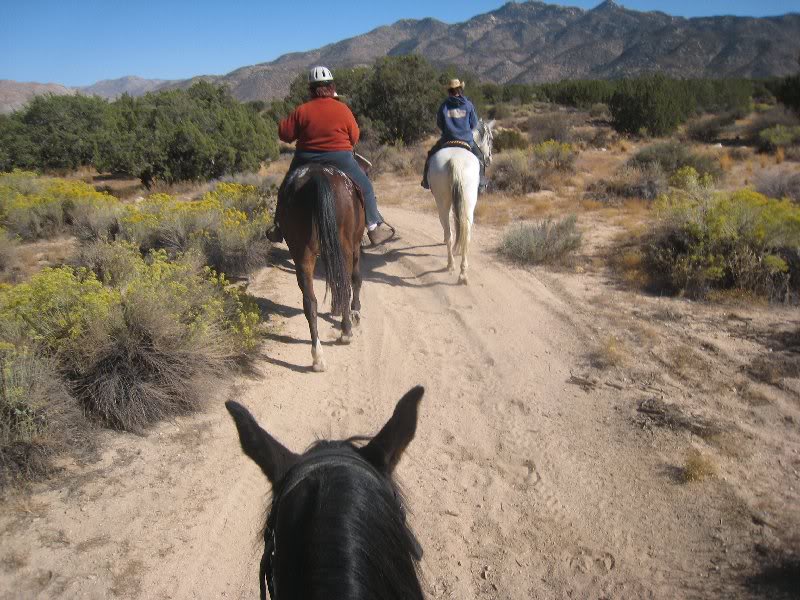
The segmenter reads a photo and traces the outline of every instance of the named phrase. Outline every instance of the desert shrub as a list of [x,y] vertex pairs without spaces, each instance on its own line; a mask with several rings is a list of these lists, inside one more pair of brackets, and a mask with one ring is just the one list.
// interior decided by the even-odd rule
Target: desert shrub
[[499,153],[507,150],[524,149],[528,148],[528,140],[523,134],[516,130],[508,129],[499,130],[494,136],[493,141],[493,149]]
[[256,187],[230,183],[221,183],[197,200],[179,200],[167,194],[153,194],[137,205],[129,206],[126,213],[120,220],[121,233],[124,238],[135,243],[145,252],[154,249],[166,249],[175,255],[193,249],[199,250],[204,256],[206,263],[218,271],[234,276],[243,275],[264,264],[270,247],[265,234],[272,221],[270,210],[272,197]]
[[532,149],[532,155],[535,162],[543,166],[560,171],[567,171],[572,170],[577,156],[577,152],[572,145],[551,140],[537,144]]
[[528,130],[531,143],[536,144],[548,141],[566,142],[570,141],[571,131],[575,123],[573,117],[567,113],[557,112],[559,113],[537,114],[531,116],[528,121]]
[[800,126],[791,126],[778,125],[765,129],[759,132],[758,136],[760,150],[767,151],[773,152],[794,145],[800,145]]
[[87,239],[106,237],[116,228],[117,220],[122,211],[122,207],[118,200],[109,194],[96,191],[92,186],[82,182],[39,176],[31,172],[15,171],[9,174],[0,174],[0,218],[7,229],[23,239],[30,240],[51,237],[68,230],[80,238]]
[[689,123],[686,133],[689,139],[701,142],[708,143],[714,142],[718,139],[724,128],[734,123],[738,117],[738,113],[734,112],[729,112],[724,114],[715,116],[704,117]]
[[112,427],[137,431],[160,419],[195,409],[207,395],[207,386],[227,369],[231,361],[255,348],[259,313],[252,301],[190,255],[171,262],[164,251],[156,251],[143,258],[136,247],[98,242],[86,262],[100,271],[103,282],[89,267],[46,269],[26,283],[0,289],[0,341],[28,349],[38,349],[56,364],[60,373],[70,381],[75,394],[89,411]]
[[608,105],[604,103],[594,103],[590,108],[589,113],[591,118],[598,119],[604,119],[610,116]]
[[794,172],[784,169],[775,169],[761,173],[756,182],[756,187],[757,191],[769,197],[776,198],[788,198],[796,203],[800,203],[800,172]]
[[668,291],[702,297],[713,289],[738,289],[777,298],[784,298],[800,289],[800,271],[794,266],[794,258],[800,245],[800,209],[787,201],[773,200],[751,190],[728,193],[713,193],[709,188],[700,185],[687,191],[677,191],[660,199],[657,209],[657,221],[644,246],[644,265],[654,284]]
[[503,103],[499,103],[494,105],[489,111],[489,117],[492,119],[497,119],[497,120],[510,118],[513,114],[511,107],[507,104]]
[[88,427],[82,423],[80,409],[68,392],[67,388],[51,361],[25,348],[19,349],[11,344],[3,342],[0,347],[0,489],[17,479],[33,479],[47,474],[54,469],[52,458],[56,453],[67,450],[87,449]]
[[655,200],[668,190],[667,178],[659,164],[655,163],[648,163],[642,167],[632,166],[624,166],[618,171],[613,179],[607,180],[601,180],[590,185],[587,191],[589,198],[606,203],[613,203],[620,199],[632,199]]
[[550,219],[534,223],[524,223],[514,226],[505,233],[500,246],[500,252],[507,257],[514,261],[529,264],[555,263],[563,260],[573,252],[580,247],[582,236],[576,225],[577,219],[573,214],[559,221],[554,221]]
[[721,174],[721,169],[718,162],[713,156],[691,152],[685,145],[677,141],[669,141],[648,146],[638,152],[628,163],[633,166],[644,167],[649,164],[658,164],[666,174],[671,175],[681,168],[688,166],[692,167],[699,173],[703,175],[709,175],[716,180]]
[[0,275],[6,277],[8,273],[15,269],[18,263],[18,245],[16,239],[10,235],[5,229],[0,228]]
[[541,190],[540,178],[541,174],[532,163],[530,154],[519,150],[512,150],[498,155],[493,162],[491,173],[492,186],[498,190],[513,193],[524,194]]

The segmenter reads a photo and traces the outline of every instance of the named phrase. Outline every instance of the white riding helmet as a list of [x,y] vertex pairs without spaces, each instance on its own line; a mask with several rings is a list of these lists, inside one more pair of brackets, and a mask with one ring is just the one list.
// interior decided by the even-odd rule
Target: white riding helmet
[[326,82],[333,81],[333,76],[331,72],[327,67],[323,66],[316,66],[311,69],[309,73],[308,80],[310,84]]

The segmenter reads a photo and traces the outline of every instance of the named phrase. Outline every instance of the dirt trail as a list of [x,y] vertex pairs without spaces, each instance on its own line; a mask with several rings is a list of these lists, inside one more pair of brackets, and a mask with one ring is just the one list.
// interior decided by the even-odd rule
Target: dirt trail
[[[631,424],[632,394],[602,386],[588,392],[567,382],[583,361],[597,326],[591,306],[576,302],[554,276],[506,266],[492,254],[492,231],[477,229],[471,255],[469,287],[455,285],[457,275],[442,270],[447,259],[436,217],[392,207],[384,211],[403,236],[382,250],[369,250],[364,258],[363,321],[351,346],[334,345],[338,333],[328,321],[320,323],[329,370],[322,374],[311,373],[308,332],[288,254],[278,246],[275,268],[263,271],[249,288],[280,321],[252,375],[242,379],[230,395],[250,407],[261,423],[293,450],[300,451],[315,438],[371,433],[389,416],[396,400],[415,383],[426,386],[418,432],[398,470],[424,552],[425,589],[430,598],[673,598],[739,594],[736,566],[746,558],[749,522],[723,484],[710,484],[703,491],[675,483],[669,441],[658,444]],[[159,427],[145,437],[110,435],[102,462],[74,470],[82,476],[67,486],[44,489],[3,509],[0,527],[4,540],[0,584],[1,597],[257,598],[258,533],[268,496],[268,484],[256,467],[240,453],[234,429],[219,399],[206,413]]]

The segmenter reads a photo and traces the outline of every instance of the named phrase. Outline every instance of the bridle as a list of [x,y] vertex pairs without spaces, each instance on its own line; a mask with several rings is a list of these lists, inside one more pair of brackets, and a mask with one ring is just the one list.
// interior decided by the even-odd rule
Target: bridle
[[[362,457],[351,450],[336,447],[321,449],[315,452],[307,459],[292,467],[285,475],[279,493],[273,500],[264,533],[264,552],[261,558],[259,576],[261,600],[266,600],[268,590],[271,600],[277,600],[277,583],[275,575],[274,564],[277,551],[275,532],[280,505],[283,499],[315,472],[323,468],[336,467],[355,467],[369,474],[391,490],[395,496],[405,522],[405,513],[403,506],[387,479]],[[421,559],[422,551],[418,541],[411,535],[414,548],[414,555],[417,560]]]

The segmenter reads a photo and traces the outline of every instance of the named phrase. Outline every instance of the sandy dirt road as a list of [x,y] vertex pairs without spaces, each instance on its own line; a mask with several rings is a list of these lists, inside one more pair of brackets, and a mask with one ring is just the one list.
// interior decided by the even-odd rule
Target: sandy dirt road
[[634,397],[607,385],[588,391],[567,382],[582,363],[598,324],[592,308],[575,301],[552,274],[508,266],[494,255],[492,231],[475,231],[468,287],[456,285],[457,274],[446,272],[440,225],[433,214],[390,208],[384,211],[402,235],[382,250],[368,250],[364,258],[363,321],[351,346],[335,345],[338,333],[329,320],[320,322],[329,372],[312,373],[307,327],[290,261],[283,245],[275,249],[275,266],[260,273],[249,288],[275,318],[272,334],[254,368],[202,414],[160,426],[144,437],[109,433],[102,461],[75,470],[68,482],[41,489],[4,507],[0,527],[4,539],[0,587],[3,598],[257,598],[258,532],[268,498],[268,484],[255,465],[241,454],[234,428],[221,403],[228,396],[246,404],[266,428],[296,452],[303,449],[315,438],[375,433],[402,394],[417,383],[426,386],[417,436],[397,470],[408,499],[412,521],[425,552],[422,569],[427,597],[460,599],[599,598],[672,598],[746,595],[738,574],[748,562],[754,526],[723,483],[707,485],[702,491],[675,482],[673,454],[680,442],[671,436],[653,437],[630,423]]

